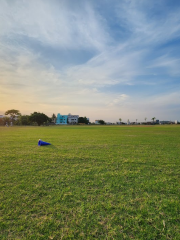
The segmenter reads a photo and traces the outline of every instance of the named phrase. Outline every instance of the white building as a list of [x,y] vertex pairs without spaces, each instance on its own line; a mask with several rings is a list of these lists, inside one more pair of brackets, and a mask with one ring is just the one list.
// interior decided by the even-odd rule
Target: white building
[[159,121],[159,124],[170,124],[172,122],[170,121]]
[[69,112],[68,117],[68,123],[70,124],[74,124],[78,123],[78,121],[79,115],[71,115]]

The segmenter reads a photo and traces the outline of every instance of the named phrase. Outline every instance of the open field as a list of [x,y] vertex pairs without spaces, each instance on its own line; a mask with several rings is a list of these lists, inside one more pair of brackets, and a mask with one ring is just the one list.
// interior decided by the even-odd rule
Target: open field
[[[180,126],[62,126],[60,127],[0,127],[0,175],[1,179],[0,186],[1,191],[0,198],[0,239],[150,239],[180,239]],[[38,138],[53,144],[45,147],[37,147]]]

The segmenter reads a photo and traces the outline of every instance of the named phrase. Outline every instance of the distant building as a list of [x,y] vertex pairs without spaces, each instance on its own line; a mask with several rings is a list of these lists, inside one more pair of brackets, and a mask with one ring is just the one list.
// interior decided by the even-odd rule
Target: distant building
[[0,115],[0,118],[3,118],[4,116],[5,115]]
[[159,124],[159,120],[156,120],[156,124]]
[[68,115],[61,115],[59,112],[57,115],[56,121],[56,125],[66,125],[67,123]]
[[100,120],[95,120],[95,124],[100,124],[99,121]]
[[78,121],[79,115],[71,115],[69,112],[68,117],[68,123],[70,124],[74,124],[78,123]]
[[171,121],[159,121],[159,124],[171,124]]
[[175,124],[178,124],[178,120],[175,120]]

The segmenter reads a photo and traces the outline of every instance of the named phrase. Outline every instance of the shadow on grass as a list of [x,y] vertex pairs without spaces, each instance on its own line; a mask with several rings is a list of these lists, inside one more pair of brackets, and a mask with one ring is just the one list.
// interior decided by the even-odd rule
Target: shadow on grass
[[52,145],[47,145],[37,146],[43,148],[57,149],[58,149],[56,146],[51,144]]
[[56,146],[51,144],[51,145],[48,146],[53,149],[58,149]]

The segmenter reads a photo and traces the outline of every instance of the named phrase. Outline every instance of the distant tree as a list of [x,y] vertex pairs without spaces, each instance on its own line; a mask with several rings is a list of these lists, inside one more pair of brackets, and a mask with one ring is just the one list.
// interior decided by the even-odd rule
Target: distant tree
[[7,110],[5,113],[5,115],[9,115],[11,120],[14,121],[15,119],[16,118],[20,116],[22,114],[18,111],[20,110],[10,109],[12,110]]
[[0,125],[6,125],[6,122],[9,126],[11,121],[10,118],[5,116],[6,117],[0,118]]
[[98,120],[99,124],[104,125],[106,124],[104,120]]
[[78,123],[83,123],[88,124],[89,122],[89,120],[85,117],[79,117],[78,119]]
[[120,117],[119,120],[121,124],[122,119]]
[[30,125],[30,116],[28,115],[24,115],[20,116],[19,120],[20,124],[25,125]]
[[136,119],[136,123],[137,125],[137,120],[139,119]]
[[56,120],[56,116],[53,112],[53,114],[51,118],[52,122],[54,122],[54,124]]
[[145,120],[146,123],[147,118],[145,117],[144,121]]
[[154,120],[157,118],[154,117],[152,119],[154,124]]
[[49,117],[43,113],[37,112],[32,113],[29,117],[29,120],[32,122],[36,122],[38,125],[39,126],[43,124],[44,123],[48,123],[46,122],[50,121]]
[[0,125],[4,125],[4,123],[3,118],[0,118]]

